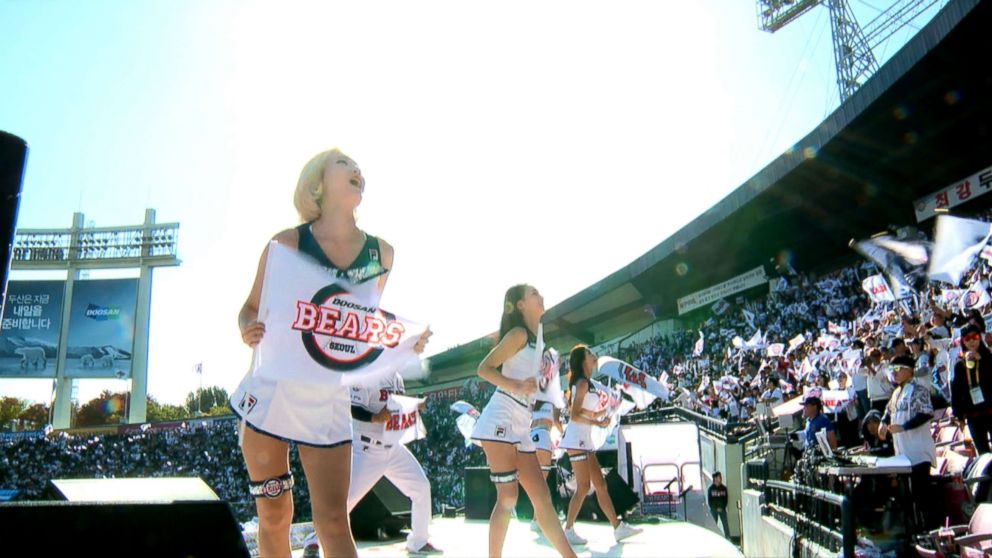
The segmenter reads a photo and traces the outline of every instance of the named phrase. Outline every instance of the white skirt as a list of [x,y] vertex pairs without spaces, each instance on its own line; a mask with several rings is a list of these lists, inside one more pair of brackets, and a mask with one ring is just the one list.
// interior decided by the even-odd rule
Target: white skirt
[[596,451],[591,437],[592,425],[583,423],[568,422],[562,439],[559,445],[559,448],[567,450]]
[[553,445],[549,429],[542,427],[536,427],[531,429],[531,439],[534,444],[536,450],[541,450],[549,452],[554,452]]
[[515,398],[501,391],[497,390],[485,407],[477,420],[471,436],[472,440],[508,443],[515,444],[518,452],[527,453],[533,453],[535,449],[530,433],[530,426],[532,418],[531,408]]
[[284,441],[317,447],[333,447],[352,441],[351,404],[349,388],[345,386],[274,380],[254,376],[249,372],[231,396],[229,404],[233,411],[253,430]]

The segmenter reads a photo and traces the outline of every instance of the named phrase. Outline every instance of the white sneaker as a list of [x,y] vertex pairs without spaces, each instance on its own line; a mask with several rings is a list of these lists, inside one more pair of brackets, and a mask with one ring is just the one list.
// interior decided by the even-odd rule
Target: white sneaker
[[614,531],[614,537],[616,542],[621,542],[621,541],[641,533],[644,529],[633,527],[622,521]]
[[586,545],[588,541],[580,536],[575,532],[573,527],[573,529],[565,529],[564,532],[566,536],[567,541],[572,545]]

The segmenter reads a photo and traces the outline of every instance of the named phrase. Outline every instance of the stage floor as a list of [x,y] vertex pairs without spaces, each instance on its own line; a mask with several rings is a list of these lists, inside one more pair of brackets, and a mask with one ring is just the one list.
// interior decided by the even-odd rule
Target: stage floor
[[[577,522],[576,531],[589,541],[588,545],[575,548],[579,557],[624,557],[628,558],[683,557],[742,557],[741,552],[734,545],[717,534],[702,527],[678,521],[636,524],[645,531],[619,544],[613,541],[612,530],[607,523]],[[488,521],[434,517],[431,526],[431,541],[450,558],[486,557],[488,550]],[[559,556],[554,548],[541,537],[530,530],[529,522],[513,520],[510,525],[503,553],[504,557],[551,558]],[[404,540],[397,540],[389,542],[358,542],[359,555],[364,558],[408,557]],[[300,557],[304,552],[300,549],[293,552],[293,557]]]

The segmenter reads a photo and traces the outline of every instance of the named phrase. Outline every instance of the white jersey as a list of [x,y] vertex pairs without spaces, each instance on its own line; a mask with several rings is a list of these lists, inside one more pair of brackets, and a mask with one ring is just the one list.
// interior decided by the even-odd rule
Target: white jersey
[[[386,407],[390,394],[405,394],[403,379],[398,372],[392,377],[384,378],[372,386],[352,386],[350,391],[351,397],[351,405],[359,407],[374,415]],[[378,439],[382,437],[385,425],[381,423],[373,423],[359,420],[355,420],[353,424],[354,435],[356,438],[363,434]]]
[[[594,451],[596,448],[592,436],[592,425],[588,423],[582,422],[570,421],[566,427],[564,434],[559,447],[566,449],[585,451]],[[593,382],[588,383],[589,388],[584,397],[581,404],[581,409],[591,413],[595,413],[601,410],[603,406],[600,397],[600,392],[596,391]]]
[[[229,404],[232,409],[247,426],[258,432],[283,440],[318,447],[332,447],[352,441],[352,429],[347,387],[254,376],[254,354],[253,365],[230,397]],[[316,242],[309,224],[297,226],[299,236],[298,251],[314,259],[331,273],[337,276],[339,282],[347,284],[350,291],[361,299],[377,306],[381,296],[378,277],[387,272],[381,265],[379,259],[379,241],[373,235],[366,235],[366,245],[350,268],[346,270],[336,269]]]
[[523,348],[504,362],[500,373],[505,377],[517,380],[524,380],[530,378],[534,378],[538,375],[540,364],[538,358],[536,346],[528,342]]

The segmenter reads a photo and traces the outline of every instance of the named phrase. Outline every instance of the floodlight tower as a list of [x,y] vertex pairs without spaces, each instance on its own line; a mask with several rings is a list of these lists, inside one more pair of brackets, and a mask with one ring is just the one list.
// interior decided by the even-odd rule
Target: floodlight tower
[[845,101],[878,70],[878,63],[873,53],[874,49],[940,0],[898,0],[862,28],[856,20],[847,0],[757,0],[759,29],[773,33],[819,5],[824,4],[829,8],[838,88],[841,104]]

